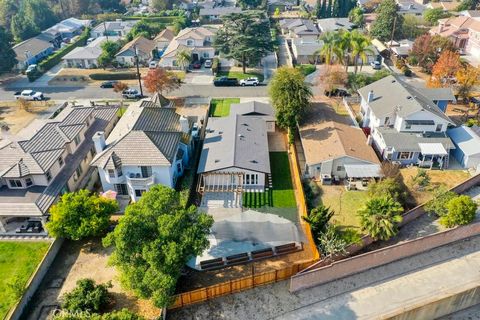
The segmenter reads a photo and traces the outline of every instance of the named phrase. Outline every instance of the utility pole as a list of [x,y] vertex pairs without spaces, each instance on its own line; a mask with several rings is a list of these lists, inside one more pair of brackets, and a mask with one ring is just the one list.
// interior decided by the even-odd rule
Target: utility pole
[[106,36],[106,40],[108,41],[108,34],[106,28],[106,24],[104,20],[103,22],[104,32],[104,36]]
[[143,98],[143,92],[141,80],[141,77],[139,69],[138,48],[137,50],[136,44],[135,46],[134,44],[135,59],[137,71],[137,76],[139,84],[140,92],[140,93]]
[[394,20],[393,24],[393,28],[391,34],[391,40],[389,45],[390,59],[393,63],[392,56],[393,52],[392,51],[392,45],[394,38],[395,28],[396,26],[397,16],[396,14]]

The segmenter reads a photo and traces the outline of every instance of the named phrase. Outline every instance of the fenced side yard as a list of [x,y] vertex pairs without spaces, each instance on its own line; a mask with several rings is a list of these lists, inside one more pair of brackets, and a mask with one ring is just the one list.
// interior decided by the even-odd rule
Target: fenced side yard
[[230,113],[230,107],[232,103],[240,103],[240,99],[238,98],[226,98],[224,99],[212,99],[210,103],[210,107],[209,116],[214,117],[227,117]]

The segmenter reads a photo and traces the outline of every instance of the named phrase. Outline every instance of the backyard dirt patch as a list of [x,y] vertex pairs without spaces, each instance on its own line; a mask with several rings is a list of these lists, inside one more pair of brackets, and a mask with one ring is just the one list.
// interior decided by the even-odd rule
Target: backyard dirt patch
[[458,125],[464,124],[467,120],[473,118],[479,120],[480,114],[480,109],[476,107],[472,107],[466,104],[460,103],[455,104],[448,104],[446,114]]
[[112,280],[113,288],[110,289],[116,302],[112,308],[116,310],[126,308],[149,319],[154,319],[159,316],[160,310],[154,307],[149,301],[138,299],[120,287],[118,278],[118,274],[115,268],[107,265],[107,260],[111,253],[111,249],[104,248],[99,239],[89,241],[80,241],[74,242],[66,240],[43,281],[38,291],[32,299],[32,304],[30,312],[28,312],[28,319],[39,319],[44,317],[49,310],[49,306],[56,306],[60,305],[60,297],[67,292],[74,288],[77,280],[85,278],[89,278],[93,279],[98,283],[105,283]]
[[56,104],[52,101],[45,101],[31,102],[31,108],[27,111],[20,108],[16,101],[6,101],[4,102],[0,102],[0,121],[6,123],[10,129],[10,133],[14,134],[18,132],[25,127],[35,119],[41,115],[48,113],[48,109]]

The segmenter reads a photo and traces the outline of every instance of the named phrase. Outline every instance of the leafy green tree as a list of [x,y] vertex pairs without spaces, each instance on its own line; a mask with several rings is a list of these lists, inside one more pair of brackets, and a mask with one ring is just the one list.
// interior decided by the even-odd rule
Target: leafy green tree
[[450,16],[450,13],[446,12],[441,8],[431,8],[424,11],[423,16],[424,20],[432,25],[434,25],[439,21],[437,20],[442,19]]
[[377,38],[382,41],[389,41],[395,24],[394,38],[399,38],[402,36],[403,24],[403,16],[398,14],[398,8],[395,0],[383,0],[379,5],[376,10],[377,15],[376,19],[373,24],[370,32],[372,37]]
[[402,181],[399,181],[399,179],[391,178],[386,178],[374,183],[370,183],[367,190],[368,194],[371,198],[377,198],[385,196],[388,196],[397,201],[403,204],[406,202],[407,195],[406,188]]
[[320,234],[325,232],[329,222],[334,215],[334,211],[329,208],[331,207],[327,207],[320,205],[310,210],[310,211],[307,217],[302,217],[304,221],[306,221],[310,226],[313,235],[316,240],[320,235]]
[[412,14],[406,14],[408,15],[404,15],[403,28],[403,36],[409,39],[414,39],[423,34],[426,32],[424,25],[424,22],[422,18],[414,15]]
[[349,12],[348,17],[350,21],[358,27],[361,28],[365,25],[364,15],[363,10],[359,7],[355,7]]
[[242,9],[246,10],[251,9],[255,9],[261,6],[262,4],[262,0],[238,0],[237,3]]
[[332,225],[328,225],[325,231],[320,234],[318,238],[319,249],[322,254],[328,258],[330,258],[336,255],[346,254],[346,248],[348,245],[346,241],[342,238],[338,231],[336,226]]
[[412,177],[412,182],[413,186],[416,190],[420,190],[425,188],[426,187],[430,184],[431,179],[428,173],[425,169],[418,169],[417,173],[416,175]]
[[14,0],[0,0],[0,26],[4,27],[5,29],[9,30],[12,18],[19,9],[19,2]]
[[452,227],[460,225],[465,225],[473,221],[475,217],[478,206],[469,196],[465,195],[459,195],[449,200],[446,204],[447,214],[441,216],[439,222],[446,227]]
[[112,287],[112,283],[100,284],[96,285],[94,280],[86,278],[87,279],[81,279],[77,281],[76,286],[73,290],[65,294],[62,298],[63,302],[62,305],[62,309],[72,312],[84,312],[95,313],[103,311],[112,301],[112,300],[107,290]]
[[[305,82],[305,78],[301,72],[296,68],[282,67],[276,70],[276,72],[270,82],[269,93],[271,100],[276,112],[277,123],[281,128],[288,129],[293,133],[297,124],[301,119],[306,110],[309,106],[309,101],[312,95],[311,88]],[[290,143],[293,143],[293,137],[290,135]]]
[[99,65],[100,66],[104,68],[112,64],[115,58],[116,53],[121,49],[121,43],[112,41],[109,40],[102,43],[101,46],[102,52],[97,61],[98,61]]
[[454,45],[448,38],[435,35],[425,34],[417,38],[416,38],[412,46],[412,49],[410,53],[410,60],[416,62],[414,63],[421,67],[424,72],[431,73],[433,67],[439,58],[441,53],[444,51],[455,51]]
[[180,67],[185,70],[188,66],[190,63],[192,59],[192,56],[190,51],[186,49],[182,49],[178,51],[177,52],[175,56],[177,62]]
[[477,0],[462,0],[462,1],[458,7],[456,9],[457,11],[472,10],[476,10],[479,5],[479,1]]
[[323,34],[320,38],[323,42],[323,46],[317,54],[324,58],[326,64],[330,65],[336,60],[342,63],[344,55],[344,50],[342,45],[342,38],[340,37],[340,33],[336,32],[328,31]]
[[52,320],[146,320],[140,316],[133,313],[127,309],[123,309],[119,311],[114,311],[107,313],[100,314],[90,313],[72,313],[64,312],[66,313],[61,312],[56,314],[52,317]]
[[16,55],[11,46],[12,40],[11,35],[2,27],[0,27],[0,74],[5,72],[9,72],[15,66],[16,62]]
[[185,209],[180,200],[179,193],[172,189],[162,185],[156,185],[144,194],[139,201],[128,206],[124,215],[113,232],[104,239],[104,246],[115,246],[110,262],[120,270],[122,284],[142,298],[152,299],[153,303],[158,307],[164,307],[170,304],[182,269],[190,258],[200,254],[210,245],[207,236],[213,223],[212,217],[200,212],[193,206]]
[[228,58],[232,58],[238,61],[242,64],[243,73],[246,73],[246,69],[247,65],[254,66],[260,62],[261,58],[265,56],[275,48],[269,32],[269,23],[263,12],[257,11],[245,11],[241,13],[235,13],[227,15],[222,18],[223,26],[217,31],[214,44],[215,47]]
[[373,49],[370,47],[371,45],[369,38],[362,34],[357,31],[353,31],[351,34],[350,44],[351,42],[351,55],[353,56],[355,69],[354,70],[355,75],[358,70],[358,61],[361,60],[361,64],[360,71],[364,65],[368,60],[368,55],[373,53]]
[[449,201],[457,196],[457,194],[449,190],[444,186],[441,186],[433,190],[433,198],[424,207],[426,212],[430,213],[435,214],[440,217],[446,215],[448,212],[446,205]]
[[74,240],[78,240],[87,237],[98,236],[104,233],[109,226],[110,216],[118,210],[118,204],[113,200],[101,197],[95,194],[90,194],[89,190],[80,190],[79,192],[67,193],[60,198],[59,202],[52,206],[50,210],[50,219],[46,226],[49,233],[55,237],[62,237]]
[[152,39],[166,27],[162,24],[156,23],[152,23],[145,20],[140,20],[130,31],[127,36],[127,41],[131,41],[135,38],[139,36],[142,36],[148,39]]
[[362,208],[358,210],[358,214],[362,228],[365,231],[374,239],[387,240],[396,235],[398,231],[397,225],[402,221],[402,215],[403,209],[400,203],[388,196],[384,196],[380,197],[375,197],[370,199]]
[[12,17],[10,29],[13,36],[16,42],[20,42],[24,40],[32,37],[39,33],[40,30],[36,27],[34,23],[26,18],[23,14],[17,13]]

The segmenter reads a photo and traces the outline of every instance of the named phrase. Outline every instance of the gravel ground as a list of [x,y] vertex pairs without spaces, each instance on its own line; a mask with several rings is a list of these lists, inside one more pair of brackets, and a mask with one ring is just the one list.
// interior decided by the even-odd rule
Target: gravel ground
[[227,296],[170,312],[167,319],[171,320],[180,319],[184,320],[203,319],[222,319],[253,320],[274,319],[294,310],[334,297],[338,295],[390,279],[445,261],[463,256],[479,250],[480,246],[480,235],[468,241],[462,241],[432,250],[428,252],[347,277],[343,279],[291,294],[288,290],[288,282],[281,282],[274,284],[260,287],[247,291]]

